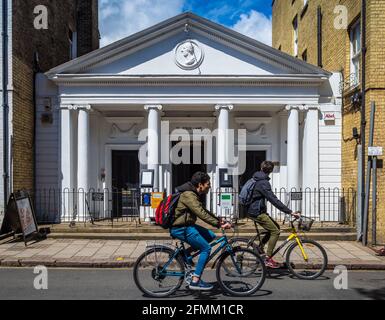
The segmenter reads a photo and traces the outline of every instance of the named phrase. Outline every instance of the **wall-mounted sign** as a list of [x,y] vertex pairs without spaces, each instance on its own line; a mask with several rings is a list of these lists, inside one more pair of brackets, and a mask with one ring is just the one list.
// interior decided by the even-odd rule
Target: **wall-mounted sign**
[[148,193],[142,193],[142,206],[148,207],[151,206],[151,193],[147,192]]
[[150,170],[142,170],[141,173],[140,178],[141,184],[141,188],[153,188],[154,182],[154,170],[148,169]]
[[291,191],[290,196],[291,201],[302,201],[302,192],[292,192]]
[[220,196],[220,205],[221,209],[232,209],[233,203],[233,195],[230,193],[221,193]]
[[325,113],[324,116],[324,120],[327,121],[334,121],[336,118],[335,113],[332,113],[328,112],[330,113]]
[[164,193],[160,192],[153,192],[151,195],[151,207],[154,209],[156,209],[164,198]]
[[383,148],[381,147],[369,147],[368,150],[368,155],[371,156],[382,156],[383,154]]
[[104,194],[100,192],[93,192],[92,195],[92,201],[104,201]]
[[232,188],[233,186],[233,178],[231,174],[229,174],[229,170],[227,169],[219,169],[219,187],[224,188]]

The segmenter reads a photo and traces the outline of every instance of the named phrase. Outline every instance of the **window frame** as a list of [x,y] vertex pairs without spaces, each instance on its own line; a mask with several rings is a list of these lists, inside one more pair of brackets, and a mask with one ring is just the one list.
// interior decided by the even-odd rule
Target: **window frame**
[[[355,76],[353,86],[357,86],[361,83],[360,79],[361,73],[361,62],[362,46],[361,20],[360,18],[351,25],[349,30],[350,42],[350,74]],[[360,49],[355,52],[354,50],[358,48]]]
[[293,31],[293,36],[294,56],[298,58],[299,50],[299,24],[298,15],[296,15],[292,21]]

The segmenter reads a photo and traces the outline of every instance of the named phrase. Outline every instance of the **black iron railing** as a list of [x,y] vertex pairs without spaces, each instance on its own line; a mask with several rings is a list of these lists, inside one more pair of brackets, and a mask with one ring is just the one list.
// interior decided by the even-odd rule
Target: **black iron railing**
[[[149,207],[143,207],[140,190],[136,189],[121,190],[97,189],[91,189],[86,192],[80,189],[66,189],[62,190],[52,189],[30,191],[34,204],[37,217],[39,223],[90,222],[107,220],[116,221],[131,221],[135,220],[148,221],[154,219],[154,211]],[[275,189],[274,192],[278,199],[294,211],[301,211],[303,215],[319,221],[329,222],[354,223],[356,215],[357,197],[355,190],[351,189],[329,189],[325,188],[315,189],[306,188],[298,190]],[[242,218],[244,214],[242,208],[238,203],[238,190],[227,192],[210,192],[209,203],[206,203],[207,208],[217,215],[227,218]],[[283,220],[284,214],[267,202],[267,211],[275,220]]]

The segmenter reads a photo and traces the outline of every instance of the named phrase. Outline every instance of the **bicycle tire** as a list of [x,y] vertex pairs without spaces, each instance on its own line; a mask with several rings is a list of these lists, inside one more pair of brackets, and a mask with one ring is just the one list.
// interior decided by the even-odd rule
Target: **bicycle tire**
[[317,242],[313,240],[309,239],[301,239],[302,244],[306,244],[307,243],[312,245],[318,248],[322,254],[323,261],[322,261],[320,270],[318,272],[311,276],[306,276],[296,272],[295,266],[295,262],[291,261],[291,253],[292,255],[294,249],[298,246],[297,242],[293,243],[288,249],[286,256],[286,263],[289,270],[293,275],[300,279],[305,280],[314,280],[322,276],[326,269],[328,264],[328,257],[326,252],[324,248]]
[[[153,253],[158,250],[165,253],[168,253],[171,258],[175,251],[170,248],[164,247],[155,247],[145,251],[136,261],[133,270],[134,281],[138,289],[145,294],[152,297],[158,298],[162,298],[167,297],[171,295],[177,291],[181,286],[184,280],[184,276],[180,278],[177,284],[171,289],[164,293],[155,293],[151,291],[146,289],[142,284],[138,273],[139,266],[142,261],[149,255]],[[185,272],[184,262],[183,261],[179,254],[174,260],[178,263],[182,271]]]
[[[263,260],[258,253],[253,250],[240,247],[236,247],[238,248],[233,248],[232,252],[227,251],[222,253],[217,265],[216,272],[216,277],[219,284],[222,290],[226,293],[232,296],[241,297],[246,297],[252,295],[262,287],[265,281],[267,271]],[[255,259],[262,270],[261,279],[256,286],[249,290],[245,292],[236,292],[232,290],[226,285],[221,276],[220,272],[223,264],[226,258],[227,258],[231,255],[242,253],[240,252],[248,253],[255,257]],[[228,268],[224,267],[224,271]]]

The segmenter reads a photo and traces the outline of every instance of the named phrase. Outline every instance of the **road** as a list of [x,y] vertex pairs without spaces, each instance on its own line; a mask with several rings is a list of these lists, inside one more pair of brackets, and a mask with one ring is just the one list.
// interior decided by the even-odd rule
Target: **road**
[[[35,300],[54,299],[83,300],[118,299],[141,300],[146,299],[137,289],[134,283],[131,269],[48,269],[48,290],[36,290],[34,287],[35,277],[39,275],[33,273],[33,269],[25,268],[0,268],[0,300],[15,299],[31,299]],[[328,271],[323,278],[315,281],[306,281],[294,279],[286,274],[273,274],[266,281],[262,289],[249,299],[262,300],[308,299],[313,300],[328,299],[332,300],[351,299],[357,300],[368,299],[378,299],[385,300],[385,272],[348,271],[348,290],[336,290],[333,285],[336,275]],[[189,300],[206,299],[214,301],[235,298],[223,296],[221,291],[215,288],[211,293],[193,294],[187,290],[182,290],[170,299],[185,299]],[[204,279],[214,283],[215,277],[214,271],[206,271]]]

